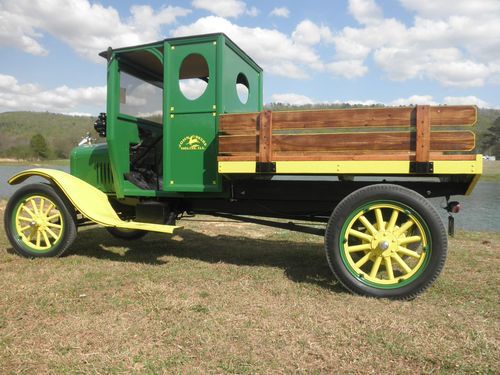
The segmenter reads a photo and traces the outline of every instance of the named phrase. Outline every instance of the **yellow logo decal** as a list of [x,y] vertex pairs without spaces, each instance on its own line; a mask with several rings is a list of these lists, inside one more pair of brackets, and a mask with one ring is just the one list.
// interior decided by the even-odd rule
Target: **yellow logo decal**
[[182,139],[179,143],[179,149],[182,150],[205,150],[207,147],[207,142],[201,137],[197,135],[190,135],[192,136],[187,136]]

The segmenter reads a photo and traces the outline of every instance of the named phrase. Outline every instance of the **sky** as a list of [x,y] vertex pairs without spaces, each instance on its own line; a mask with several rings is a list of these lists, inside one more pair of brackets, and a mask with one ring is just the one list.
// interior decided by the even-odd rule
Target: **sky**
[[475,104],[481,107],[500,108],[500,0],[316,0],[300,1],[246,0],[192,0],[188,1],[118,0],[0,0],[0,112],[22,110],[94,115],[105,110],[106,92],[106,64],[97,54],[110,46],[114,48],[151,42],[171,37],[219,32],[224,32],[264,69],[264,103],[277,102],[296,104],[331,103],[347,102],[351,103],[397,105],[422,104]]

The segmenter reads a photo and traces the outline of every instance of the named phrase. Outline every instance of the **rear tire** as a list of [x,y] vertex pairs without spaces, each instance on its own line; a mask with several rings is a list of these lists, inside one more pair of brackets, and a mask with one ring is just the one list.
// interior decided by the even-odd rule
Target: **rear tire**
[[25,186],[16,191],[9,200],[5,209],[4,220],[5,232],[15,252],[22,256],[31,258],[40,257],[59,257],[71,245],[76,237],[77,231],[75,210],[66,197],[51,185],[39,183]]
[[366,296],[405,300],[414,298],[434,283],[443,268],[447,253],[447,238],[445,228],[436,210],[424,197],[409,189],[397,185],[379,184],[359,189],[342,200],[333,212],[327,226],[325,237],[325,250],[329,265],[335,276],[344,287],[354,293]]
[[149,233],[147,232],[149,231],[139,230],[129,229],[125,229],[113,227],[106,227],[106,230],[113,236],[120,239],[129,240],[136,240],[142,238]]

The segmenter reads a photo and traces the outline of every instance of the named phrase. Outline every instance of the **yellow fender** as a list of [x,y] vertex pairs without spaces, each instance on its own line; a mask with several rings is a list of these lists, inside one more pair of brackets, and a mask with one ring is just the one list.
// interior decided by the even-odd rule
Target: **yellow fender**
[[107,195],[98,189],[84,181],[63,171],[43,168],[36,168],[23,171],[11,177],[7,182],[12,185],[21,183],[31,176],[39,176],[45,178],[58,187],[81,214],[88,219],[98,224],[105,226],[127,229],[134,229],[157,232],[172,234],[177,230],[183,228],[179,226],[166,225],[128,221],[121,220],[109,202]]

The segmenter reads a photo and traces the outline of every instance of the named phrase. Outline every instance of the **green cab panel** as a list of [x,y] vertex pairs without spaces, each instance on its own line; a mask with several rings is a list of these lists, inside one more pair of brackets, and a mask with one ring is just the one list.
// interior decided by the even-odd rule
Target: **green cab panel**
[[176,115],[170,119],[164,143],[166,154],[164,160],[164,176],[163,185],[165,191],[186,192],[221,192],[217,169],[216,120],[212,113],[191,113]]
[[92,146],[85,145],[83,146],[79,146],[73,149],[70,156],[70,174],[88,183],[102,191],[108,193],[114,193],[114,182],[110,162],[107,144],[97,144]]

